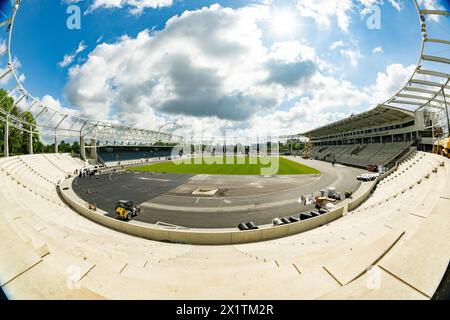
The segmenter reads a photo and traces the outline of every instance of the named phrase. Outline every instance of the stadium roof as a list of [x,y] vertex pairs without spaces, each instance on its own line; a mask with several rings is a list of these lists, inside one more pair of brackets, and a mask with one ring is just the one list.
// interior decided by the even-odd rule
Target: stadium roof
[[405,121],[415,118],[415,112],[399,108],[389,106],[379,105],[373,109],[344,119],[299,135],[312,138],[315,137],[319,137],[337,133],[346,132],[368,127],[379,126],[391,122]]

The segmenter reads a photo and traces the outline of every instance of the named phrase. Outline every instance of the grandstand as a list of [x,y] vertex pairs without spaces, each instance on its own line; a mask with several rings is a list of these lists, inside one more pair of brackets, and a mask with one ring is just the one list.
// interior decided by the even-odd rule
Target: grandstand
[[[363,298],[430,299],[436,290],[448,264],[449,221],[446,210],[448,199],[450,171],[450,161],[431,154],[416,151],[399,164],[398,168],[381,181],[375,192],[364,204],[333,223],[293,236],[259,243],[210,247],[204,246],[162,243],[129,236],[94,223],[73,212],[57,195],[54,186],[68,174],[84,166],[81,162],[66,155],[31,155],[0,160],[1,202],[11,210],[1,211],[0,224],[3,240],[0,244],[0,264],[1,286],[9,298],[41,299],[64,298],[97,299],[101,298],[122,299],[125,291],[127,298],[147,299],[208,298],[210,290],[214,290],[214,299],[267,299]],[[367,287],[367,270],[370,266],[380,276],[379,288],[371,289]],[[73,284],[78,290],[72,290],[67,284],[67,272],[77,275]],[[230,278],[240,285],[230,284]]]
[[[168,157],[173,147],[158,146],[159,141],[171,145],[182,138],[171,134],[113,125],[109,123],[77,118],[33,102],[28,111],[38,107],[35,126],[18,116],[7,113],[0,114],[5,126],[5,156],[0,159],[0,228],[0,286],[9,299],[362,299],[396,299],[429,300],[437,294],[450,260],[450,160],[429,152],[439,126],[442,134],[448,134],[448,129],[439,118],[448,95],[450,76],[439,69],[427,69],[420,64],[408,83],[396,96],[366,112],[293,137],[308,137],[313,144],[310,157],[320,160],[321,166],[331,172],[338,172],[327,161],[336,161],[346,165],[365,168],[370,164],[386,166],[386,172],[374,181],[362,183],[352,198],[342,201],[335,210],[308,220],[281,226],[265,226],[261,229],[241,232],[236,228],[215,230],[183,228],[175,225],[147,224],[139,221],[123,222],[109,217],[73,194],[72,180],[80,171],[88,167],[88,159],[103,162],[112,167],[124,163],[153,160]],[[56,152],[52,154],[33,154],[33,135],[39,130],[52,132],[56,138],[64,136],[80,139],[80,158]],[[30,155],[9,156],[9,125],[30,134]],[[437,86],[414,78],[422,73],[446,79],[433,91],[422,86]],[[33,97],[24,89],[15,73],[8,43],[9,72],[14,74],[17,84],[10,94],[17,88],[24,99]],[[425,17],[431,15],[450,16],[449,12],[418,8],[422,27],[426,33]],[[416,99],[414,112],[394,105],[405,103],[403,99]],[[426,55],[422,53],[420,61],[432,60],[441,64],[450,64],[450,60]],[[19,4],[18,0],[11,18],[7,20],[10,36]],[[110,146],[106,141],[125,140],[125,145]],[[423,42],[450,42],[424,37]],[[297,157],[287,157],[294,162],[310,163]],[[162,185],[163,179],[149,175],[145,179],[153,179]],[[57,122],[37,117],[45,113]],[[421,96],[404,95],[422,90]],[[412,87],[413,82],[421,81],[421,87]],[[343,166],[342,170],[349,172],[356,169]],[[339,172],[336,180],[346,180]],[[228,199],[224,199],[221,205],[226,208]],[[211,208],[198,206],[206,211]],[[183,201],[192,200],[186,196]]]
[[[157,160],[165,160],[173,156],[174,147],[166,146],[144,147],[127,147],[107,146],[103,146],[98,149],[98,161],[108,166],[114,166],[132,163],[143,162],[147,162]],[[181,152],[177,152],[178,156],[182,154]]]
[[392,166],[397,158],[403,155],[412,147],[419,150],[431,151],[433,143],[432,137],[432,129],[427,123],[430,117],[424,117],[424,111],[413,112],[408,110],[385,106],[378,106],[371,110],[311,131],[300,135],[310,137],[313,147],[310,153],[310,157],[326,161],[336,161],[341,163],[365,168],[370,164],[378,166]]

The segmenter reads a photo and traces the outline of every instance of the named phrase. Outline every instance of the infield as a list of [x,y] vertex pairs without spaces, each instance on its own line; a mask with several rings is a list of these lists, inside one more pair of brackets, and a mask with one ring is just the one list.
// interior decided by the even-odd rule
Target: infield
[[128,169],[131,171],[169,173],[190,174],[245,175],[262,175],[267,174],[269,168],[273,169],[269,175],[291,175],[314,174],[320,174],[320,171],[302,164],[287,159],[282,157],[233,157],[209,157],[185,159],[181,159],[160,163],[135,167]]

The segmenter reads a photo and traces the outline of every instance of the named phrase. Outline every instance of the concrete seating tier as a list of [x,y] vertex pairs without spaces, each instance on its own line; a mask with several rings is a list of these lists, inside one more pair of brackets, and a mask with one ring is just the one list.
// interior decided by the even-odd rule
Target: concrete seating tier
[[381,181],[369,199],[340,219],[321,227],[297,235],[259,243],[224,246],[196,246],[156,242],[126,235],[93,223],[74,212],[61,201],[56,191],[56,184],[68,174],[85,166],[82,162],[67,155],[35,155],[0,159],[0,197],[4,210],[0,210],[0,285],[10,299],[18,299],[189,299],[430,299],[440,283],[450,258],[449,241],[450,161],[431,154],[417,152],[404,160],[394,172]]
[[370,164],[381,165],[385,165],[403,151],[410,147],[410,143],[396,142],[398,143],[377,143],[361,145],[345,145],[323,146],[313,146],[310,157],[326,161],[332,161],[336,158],[336,161],[344,164],[357,166],[360,167],[365,167]]

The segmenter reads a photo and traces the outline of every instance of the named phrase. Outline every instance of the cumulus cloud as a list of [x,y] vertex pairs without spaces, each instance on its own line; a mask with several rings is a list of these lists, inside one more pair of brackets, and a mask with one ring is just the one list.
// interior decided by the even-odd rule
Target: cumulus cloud
[[[359,13],[363,16],[364,16],[373,12],[372,11],[373,6],[380,6],[384,5],[385,1],[383,0],[357,0],[357,2],[359,2],[360,9]],[[388,3],[398,11],[402,11],[404,7],[404,0],[387,0]]]
[[336,49],[344,46],[344,42],[341,40],[337,41],[336,41],[332,43],[329,49],[332,50],[336,50]]
[[297,8],[299,12],[302,16],[311,17],[317,22],[327,27],[331,26],[331,19],[335,17],[337,19],[337,23],[340,29],[347,32],[349,28],[350,20],[349,14],[353,8],[353,4],[352,0],[341,0],[337,1],[333,0],[297,0]]
[[[244,136],[270,128],[280,134],[305,131],[357,112],[363,111],[389,98],[412,73],[412,67],[392,65],[378,75],[376,83],[371,86],[361,88],[344,79],[332,77],[328,71],[331,67],[316,54],[315,50],[304,41],[280,41],[269,45],[263,41],[259,22],[267,16],[265,7],[255,6],[238,9],[222,8],[218,4],[198,10],[185,12],[170,19],[162,31],[144,30],[135,37],[124,36],[112,44],[100,43],[82,64],[73,66],[69,71],[69,80],[65,89],[66,98],[77,107],[77,114],[83,117],[112,120],[120,123],[147,129],[157,129],[161,123],[178,118],[177,123],[186,127],[194,128],[202,126],[211,135],[222,134],[225,127],[233,134]],[[347,59],[351,65],[356,66],[362,56],[357,42],[336,41],[329,48]]]
[[415,65],[408,66],[404,66],[400,64],[393,64],[388,66],[384,72],[379,72],[376,79],[375,83],[366,87],[360,88],[347,81],[340,80],[317,74],[311,80],[311,86],[310,97],[303,97],[292,107],[286,111],[279,110],[269,115],[261,115],[254,118],[247,124],[247,128],[240,130],[235,130],[236,134],[244,135],[249,135],[253,132],[263,132],[269,122],[272,130],[280,134],[288,134],[305,132],[318,127],[331,123],[349,116],[355,113],[359,113],[370,109],[392,97],[398,90],[408,80],[415,68]]
[[358,65],[359,61],[362,57],[359,47],[354,48],[342,49],[341,48],[340,53],[341,55],[349,59],[350,63],[353,67],[356,67]]
[[[91,53],[84,64],[70,69],[66,93],[68,100],[81,109],[82,114],[89,116],[96,115],[107,119],[111,114],[122,114],[129,120],[136,114],[150,110],[171,114],[204,117],[215,117],[226,120],[245,120],[262,111],[269,112],[277,107],[282,101],[284,96],[309,79],[320,66],[320,62],[313,49],[303,42],[296,41],[277,43],[270,47],[264,47],[254,10],[264,10],[257,7],[244,8],[235,10],[214,5],[208,8],[187,12],[168,21],[164,30],[156,32],[145,30],[138,34],[136,38],[124,37],[114,44],[101,44]],[[288,51],[293,48],[297,51]]]
[[137,15],[142,14],[145,9],[150,8],[152,9],[165,7],[172,6],[174,0],[93,0],[93,2],[88,9],[88,13],[101,8],[117,8],[130,7],[130,14]]
[[361,53],[358,43],[355,41],[351,41],[351,43],[346,43],[340,40],[335,42],[331,44],[330,48],[331,52],[337,50],[341,56],[349,60],[351,66],[355,67],[358,65],[359,61],[363,56]]
[[72,52],[72,53],[64,55],[63,60],[59,62],[58,61],[58,66],[62,68],[66,67],[73,63],[73,62],[77,56],[87,48],[87,47],[82,40],[78,45],[77,49]]
[[[370,8],[375,5],[381,6],[386,2],[382,0],[306,0],[297,0],[296,3],[300,15],[314,19],[317,23],[329,29],[335,19],[337,25],[343,32],[348,33],[352,14],[356,9],[363,16],[371,12]],[[403,0],[387,0],[387,2],[397,10],[401,11],[404,6]],[[418,0],[422,2],[431,2],[436,0]]]
[[380,46],[375,48],[374,48],[372,52],[374,54],[382,54],[384,53],[384,49]]
[[70,108],[64,107],[63,106],[61,102],[57,99],[50,95],[46,95],[41,98],[37,99],[42,106],[46,106],[56,111],[58,111],[64,114],[70,115],[73,116],[77,116],[79,115],[78,111]]
[[392,64],[387,67],[385,72],[379,72],[377,76],[376,83],[368,88],[371,93],[371,97],[370,101],[375,104],[377,103],[381,103],[392,97],[409,79],[413,73],[416,67],[415,65],[406,66],[406,67],[401,64]]
[[316,65],[311,61],[292,63],[283,63],[276,61],[272,61],[267,64],[270,76],[267,80],[267,83],[275,83],[280,84],[284,86],[297,86],[302,79],[309,79],[316,71]]
[[388,0],[388,1],[393,7],[399,11],[401,11],[403,9],[403,5],[404,5],[402,1],[400,0]]
[[[8,66],[3,66],[5,67],[0,67],[0,76],[6,75],[1,79],[0,80],[0,86],[6,86],[12,82],[13,81],[14,81],[13,75],[10,71],[7,75],[6,73],[10,70]],[[20,60],[16,57],[13,57],[12,61],[12,65],[16,72],[18,76],[18,80],[22,82],[26,80],[25,74],[21,73],[20,72],[21,64]],[[0,52],[6,52],[7,48],[6,42],[2,41],[1,43],[0,41]]]

